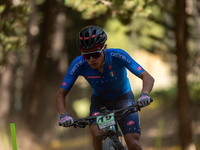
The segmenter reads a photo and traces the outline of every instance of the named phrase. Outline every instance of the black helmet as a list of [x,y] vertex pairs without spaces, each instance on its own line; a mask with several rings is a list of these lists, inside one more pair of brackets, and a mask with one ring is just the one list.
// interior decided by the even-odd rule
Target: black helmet
[[107,36],[105,32],[99,27],[98,26],[94,26],[90,25],[92,26],[88,26],[82,29],[81,30],[78,35],[77,38],[77,45],[79,50],[84,52],[96,50],[98,48],[104,45],[105,41],[107,40]]

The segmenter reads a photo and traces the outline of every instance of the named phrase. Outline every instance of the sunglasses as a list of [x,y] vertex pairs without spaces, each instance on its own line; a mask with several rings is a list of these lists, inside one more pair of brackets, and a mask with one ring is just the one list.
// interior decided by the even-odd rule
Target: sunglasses
[[84,59],[90,59],[91,55],[93,58],[99,58],[101,55],[102,50],[104,49],[105,45],[104,45],[101,50],[97,51],[89,52],[90,53],[86,52],[88,53],[83,53],[82,51],[82,54]]

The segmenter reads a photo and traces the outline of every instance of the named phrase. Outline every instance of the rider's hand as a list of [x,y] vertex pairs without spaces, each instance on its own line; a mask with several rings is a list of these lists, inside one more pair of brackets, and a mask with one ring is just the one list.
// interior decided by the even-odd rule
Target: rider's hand
[[60,115],[60,122],[59,120],[60,124],[64,127],[67,127],[74,122],[72,117],[68,116],[67,113],[64,113]]
[[144,107],[150,104],[150,96],[146,93],[141,93],[140,97],[137,101],[138,106],[143,107]]

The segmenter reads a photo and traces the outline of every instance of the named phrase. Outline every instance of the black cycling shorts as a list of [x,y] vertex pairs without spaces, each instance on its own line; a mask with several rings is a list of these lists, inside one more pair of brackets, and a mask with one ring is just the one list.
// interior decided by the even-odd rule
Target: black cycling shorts
[[[94,95],[92,95],[91,100],[90,112],[90,116],[92,116],[96,114],[96,113],[99,114],[100,112],[100,108],[104,106],[109,110],[119,109],[132,105],[133,102],[134,104],[134,96],[131,90],[125,94],[121,96],[114,99],[108,99],[104,98]],[[137,112],[132,114],[131,114],[123,118],[118,121],[120,128],[123,134],[125,135],[129,133],[136,133],[140,134],[140,123],[138,114]],[[90,122],[93,123],[96,121],[96,120],[92,121]]]

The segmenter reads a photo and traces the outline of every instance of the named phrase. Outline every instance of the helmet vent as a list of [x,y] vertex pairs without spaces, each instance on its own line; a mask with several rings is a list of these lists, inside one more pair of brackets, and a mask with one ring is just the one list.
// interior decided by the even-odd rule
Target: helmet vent
[[82,45],[84,44],[82,39],[83,35],[82,37],[82,32],[80,32],[80,41]]
[[94,43],[95,36],[96,34],[96,30],[93,30],[92,34],[91,43]]
[[87,31],[85,34],[85,40],[83,41],[85,41],[87,46],[89,46],[89,33]]

